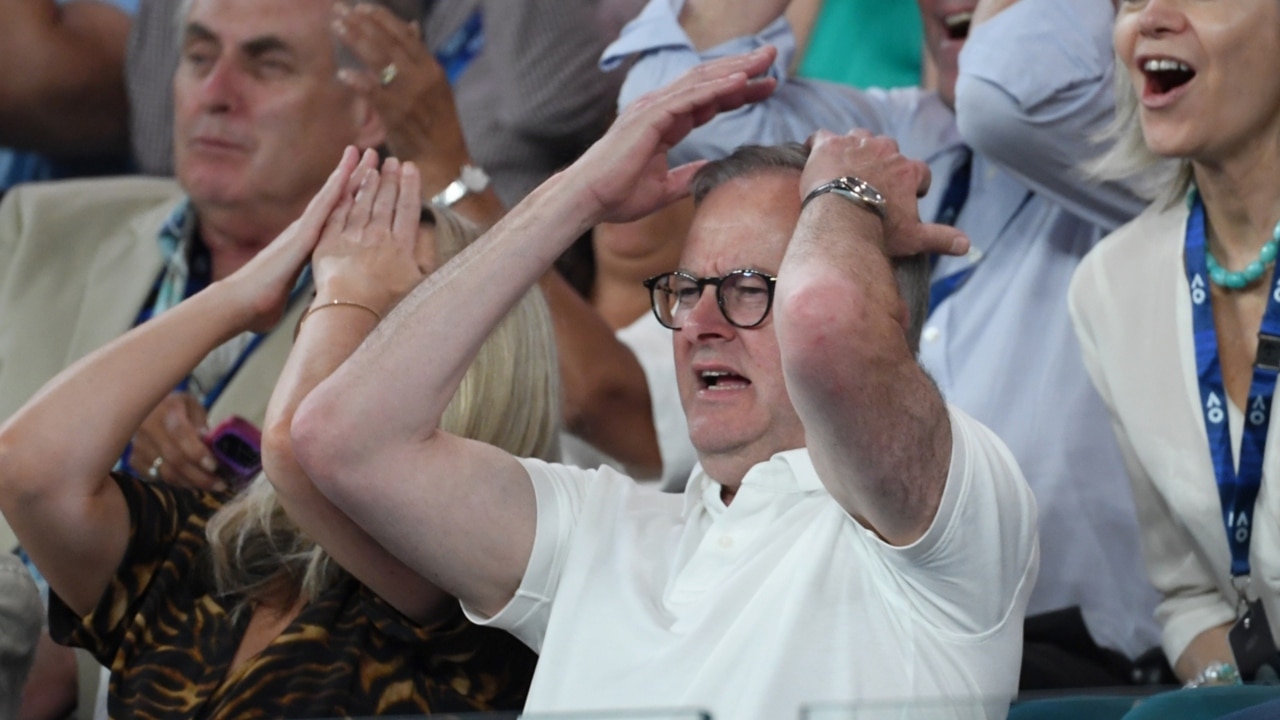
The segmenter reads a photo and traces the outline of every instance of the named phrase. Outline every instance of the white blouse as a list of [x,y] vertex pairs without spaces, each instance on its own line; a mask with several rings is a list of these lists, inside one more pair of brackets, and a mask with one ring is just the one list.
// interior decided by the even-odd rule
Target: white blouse
[[[1230,556],[1201,406],[1194,347],[1191,298],[1183,262],[1187,210],[1182,202],[1170,207],[1158,203],[1107,238],[1085,258],[1073,278],[1068,299],[1088,371],[1109,409],[1133,485],[1149,576],[1164,598],[1156,612],[1163,629],[1163,645],[1170,662],[1176,662],[1193,638],[1204,630],[1235,620],[1237,596],[1230,573]],[[1252,577],[1250,596],[1262,598],[1274,634],[1280,627],[1280,493],[1272,486],[1280,469],[1280,420],[1272,416],[1263,464],[1263,480],[1255,511],[1250,557]],[[1234,458],[1238,460],[1243,416],[1232,404],[1228,412]]]

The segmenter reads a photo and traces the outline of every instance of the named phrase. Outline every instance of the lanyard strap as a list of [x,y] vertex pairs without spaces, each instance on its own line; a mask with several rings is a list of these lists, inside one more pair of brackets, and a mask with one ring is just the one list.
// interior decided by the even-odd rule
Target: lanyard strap
[[[238,356],[230,368],[203,398],[202,405],[207,410],[212,407],[232,380],[265,339],[266,334],[255,334]],[[156,281],[149,299],[144,305],[135,320],[135,327],[151,319],[155,313],[155,299],[164,280],[164,270]],[[310,265],[306,265],[303,270],[290,294],[287,307],[292,307],[310,285],[311,279]],[[209,285],[207,280],[201,281],[193,278],[187,281],[185,300]],[[176,391],[185,391],[190,383],[190,374],[175,387]]]
[[[963,155],[961,161],[951,175],[935,218],[935,223],[954,226],[969,197],[971,185],[973,158],[972,150],[965,146],[961,146]],[[972,263],[964,268],[931,282],[930,291],[929,311],[930,316],[938,306],[960,288],[972,275],[978,263]],[[937,256],[933,256],[930,261],[936,265]]]
[[1280,347],[1280,273],[1273,273],[1272,286],[1259,334],[1259,344],[1245,414],[1238,472],[1233,461],[1225,392],[1209,290],[1204,207],[1198,193],[1194,193],[1187,223],[1185,249],[1186,272],[1190,290],[1198,380],[1209,447],[1218,488],[1224,527],[1231,553],[1231,572],[1236,578],[1250,574],[1249,554],[1255,503],[1262,481],[1263,461],[1273,398],[1280,367],[1276,352]]
[[436,58],[444,70],[450,85],[455,85],[458,79],[471,63],[483,50],[485,39],[483,28],[483,9],[477,8],[457,30],[449,37],[435,53]]

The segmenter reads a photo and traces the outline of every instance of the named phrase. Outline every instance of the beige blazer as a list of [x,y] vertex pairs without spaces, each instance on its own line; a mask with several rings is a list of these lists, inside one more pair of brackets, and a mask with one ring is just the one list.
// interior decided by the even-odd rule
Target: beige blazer
[[[162,225],[184,194],[171,179],[122,178],[31,184],[10,191],[0,205],[0,422],[9,417],[59,371],[130,329],[163,264],[156,238]],[[296,303],[281,323],[261,344],[210,410],[210,424],[236,413],[260,426],[272,390],[291,346],[292,330],[306,303]],[[14,544],[6,523],[0,523],[0,552]],[[68,427],[68,441],[73,443],[75,428]]]

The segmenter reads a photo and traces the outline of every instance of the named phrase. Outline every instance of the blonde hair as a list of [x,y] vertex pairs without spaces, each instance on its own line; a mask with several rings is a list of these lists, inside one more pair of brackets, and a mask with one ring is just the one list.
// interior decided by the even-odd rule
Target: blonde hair
[[1163,157],[1150,150],[1143,135],[1137,92],[1120,57],[1116,55],[1114,59],[1114,79],[1113,86],[1116,103],[1115,116],[1112,121],[1095,139],[1100,144],[1109,145],[1106,152],[1083,166],[1086,175],[1093,179],[1107,181],[1134,181],[1139,194],[1148,200],[1154,201],[1161,199],[1170,204],[1181,200],[1190,186],[1192,178],[1191,165],[1188,160]]
[[[536,286],[521,299],[482,345],[440,421],[442,431],[488,443],[519,457],[534,457],[551,461],[558,459],[560,385],[550,310]],[[236,613],[264,599],[284,597],[290,605],[299,598],[310,601],[347,575],[318,545],[304,535],[285,513],[270,482],[263,474],[211,516],[206,527],[215,589],[220,596],[237,596]],[[435,226],[436,267],[441,266],[482,234],[477,226],[448,210],[431,208]]]

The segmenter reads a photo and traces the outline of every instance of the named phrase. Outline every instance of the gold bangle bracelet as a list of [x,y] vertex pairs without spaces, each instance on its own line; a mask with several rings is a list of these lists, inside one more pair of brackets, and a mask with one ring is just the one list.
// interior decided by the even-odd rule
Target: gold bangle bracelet
[[309,307],[300,317],[295,327],[294,338],[296,340],[304,321],[314,313],[327,309],[338,307],[355,307],[366,311],[372,314],[379,323],[382,319],[381,314],[369,306],[354,301],[338,300],[331,300],[318,306]]

